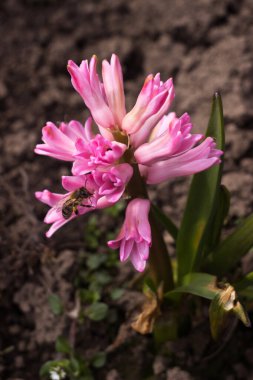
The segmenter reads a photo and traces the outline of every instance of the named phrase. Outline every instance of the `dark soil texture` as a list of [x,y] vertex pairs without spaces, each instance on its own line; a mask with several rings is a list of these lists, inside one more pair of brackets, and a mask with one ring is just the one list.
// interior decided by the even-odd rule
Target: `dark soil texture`
[[[44,235],[46,229],[43,220],[47,208],[35,200],[34,191],[46,188],[57,192],[60,188],[60,177],[69,173],[69,166],[59,161],[34,155],[34,146],[41,141],[41,129],[49,119],[55,122],[75,119],[83,122],[88,114],[82,100],[72,87],[66,67],[69,58],[77,63],[96,54],[100,61],[115,52],[119,56],[123,66],[128,109],[132,106],[146,76],[150,73],[160,72],[163,80],[173,76],[177,96],[172,108],[179,114],[187,112],[191,115],[196,131],[204,131],[209,117],[211,97],[215,90],[220,90],[223,97],[227,149],[225,157],[223,182],[232,193],[231,206],[228,223],[232,224],[253,212],[253,0],[217,0],[156,0],[1,0],[0,5],[1,64],[0,77],[0,148],[1,152],[0,169],[0,378],[4,380],[39,380],[39,369],[45,361],[56,358],[54,344],[57,337],[63,335],[70,338],[78,351],[88,360],[95,352],[107,351],[107,362],[103,368],[93,370],[94,379],[119,380],[165,379],[170,380],[220,380],[253,379],[253,331],[238,325],[224,348],[211,342],[207,315],[203,323],[196,323],[187,337],[156,351],[151,336],[140,336],[129,328],[129,321],[142,301],[142,296],[132,287],[128,287],[118,301],[104,299],[117,314],[116,322],[92,322],[86,319],[78,327],[68,313],[75,308],[75,284],[80,275],[81,258],[88,246],[85,233],[89,218],[81,218],[64,227],[49,240]],[[151,189],[151,194],[176,223],[180,221],[190,179],[178,179]],[[105,213],[99,213],[99,252],[106,255],[106,235],[109,230],[115,236],[119,221]],[[131,266],[121,265],[108,270],[115,282],[107,284],[108,288],[121,287],[135,280]],[[59,294],[67,312],[55,317],[49,306],[48,298],[51,293]],[[253,258],[247,255],[242,264],[243,272],[253,268]],[[166,236],[166,240],[173,250],[170,238]]]

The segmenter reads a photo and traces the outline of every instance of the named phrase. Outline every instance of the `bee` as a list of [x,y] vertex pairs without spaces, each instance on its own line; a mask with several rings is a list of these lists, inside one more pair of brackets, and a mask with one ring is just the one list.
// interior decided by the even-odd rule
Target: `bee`
[[82,204],[83,200],[85,200],[91,198],[93,194],[89,191],[88,191],[86,187],[80,187],[80,188],[74,191],[62,205],[61,210],[63,218],[67,220],[68,219],[72,216],[73,212],[77,215],[78,215],[78,208],[79,206],[86,207],[92,207],[92,205]]

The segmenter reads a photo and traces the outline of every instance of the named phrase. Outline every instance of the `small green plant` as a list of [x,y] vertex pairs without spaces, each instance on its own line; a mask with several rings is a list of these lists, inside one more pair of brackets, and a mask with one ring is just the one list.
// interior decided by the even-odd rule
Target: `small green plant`
[[[228,279],[236,266],[241,258],[253,247],[253,214],[243,220],[234,228],[233,232],[224,239],[222,237],[222,229],[229,211],[230,197],[229,190],[222,185],[222,175],[223,163],[205,171],[194,175],[191,184],[184,214],[179,228],[155,207],[154,211],[159,222],[174,238],[176,246],[176,265],[173,265],[175,282],[173,288],[165,293],[164,297],[170,305],[178,306],[178,302],[183,302],[183,294],[195,295],[211,300],[209,313],[211,332],[214,339],[218,338],[229,316],[233,314],[241,320],[246,326],[251,326],[246,310],[242,305],[241,300],[247,304],[247,300],[251,300],[253,296],[253,273],[235,279],[229,284]],[[225,141],[223,115],[221,98],[219,94],[215,94],[213,98],[212,110],[206,136],[213,136],[219,149],[224,150]]]
[[[56,342],[55,347],[57,353],[64,357],[58,360],[54,360],[46,362],[41,368],[40,373],[41,378],[45,379],[56,380],[63,380],[67,378],[71,380],[93,380],[94,378],[90,369],[91,363],[79,356],[72,348],[69,342],[63,337],[59,337]],[[105,357],[99,361],[98,356],[93,358],[94,362],[99,364],[104,365],[107,358]]]
[[[199,296],[210,301],[210,325],[213,338],[217,339],[228,319],[232,314],[249,327],[250,323],[247,313],[247,300],[252,300],[253,272],[245,276],[234,268],[253,246],[253,214],[242,220],[227,237],[223,238],[222,229],[229,211],[230,199],[229,190],[222,185],[222,178],[225,144],[225,139],[222,101],[219,93],[214,93],[210,118],[205,137],[201,134],[193,134],[190,116],[186,113],[179,117],[173,112],[167,113],[175,95],[172,78],[162,82],[159,74],[147,76],[133,109],[126,112],[122,69],[118,57],[113,53],[110,62],[104,60],[102,64],[102,83],[97,72],[97,57],[93,56],[90,61],[83,61],[79,67],[72,61],[68,61],[68,68],[74,88],[81,96],[91,113],[84,126],[75,120],[57,126],[49,121],[42,131],[43,144],[38,144],[35,149],[36,153],[72,162],[71,175],[62,177],[62,183],[65,193],[55,194],[47,190],[36,192],[37,199],[51,207],[44,221],[51,225],[45,236],[50,237],[68,222],[92,211],[108,208],[107,216],[117,224],[118,214],[122,209],[122,204],[116,206],[121,199],[127,203],[124,221],[116,238],[109,238],[108,247],[119,250],[120,262],[130,261],[137,272],[145,272],[144,291],[148,299],[141,313],[132,324],[133,328],[142,334],[154,332],[156,338],[177,339],[184,323],[184,312],[189,315],[190,303],[185,303],[185,295]],[[108,269],[116,262],[108,260],[100,250],[101,233],[98,217],[93,216],[86,227],[85,236],[90,256],[86,257],[85,267],[81,269],[76,283],[77,295],[81,305],[79,318],[88,318],[94,321],[109,320],[110,311],[102,296],[104,289],[114,279]],[[176,226],[172,220],[153,204],[148,193],[148,186],[159,184],[172,178],[189,175],[193,177],[180,226]],[[162,228],[166,229],[174,239],[176,250],[176,258],[172,259],[163,238]],[[159,327],[157,319],[166,308],[171,311],[169,323]],[[63,311],[59,301],[53,294],[49,300],[54,314],[59,314]],[[111,298],[121,296],[119,291],[111,294]],[[68,363],[75,367],[71,354]],[[94,135],[93,121],[98,129]],[[246,309],[241,305],[245,301]]]

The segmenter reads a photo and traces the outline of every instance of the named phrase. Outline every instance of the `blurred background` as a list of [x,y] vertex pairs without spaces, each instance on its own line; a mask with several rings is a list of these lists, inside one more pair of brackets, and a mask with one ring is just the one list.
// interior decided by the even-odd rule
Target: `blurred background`
[[[0,268],[0,379],[31,380],[37,379],[40,366],[54,355],[54,342],[59,335],[68,334],[72,325],[66,313],[53,313],[48,304],[48,296],[57,294],[68,311],[75,307],[75,289],[88,284],[81,284],[79,269],[83,264],[77,261],[89,251],[104,252],[109,230],[115,236],[116,217],[121,218],[120,210],[107,214],[99,214],[100,235],[95,235],[95,242],[89,242],[87,236],[97,230],[97,220],[79,219],[60,231],[49,241],[45,239],[43,219],[47,208],[35,200],[34,191],[48,188],[54,192],[60,189],[60,177],[69,173],[70,166],[50,158],[37,156],[33,152],[34,146],[41,141],[41,129],[48,120],[59,122],[74,119],[84,122],[88,114],[82,100],[72,87],[66,67],[69,58],[78,63],[96,54],[100,61],[115,52],[120,58],[123,67],[128,110],[133,104],[147,74],[160,72],[163,81],[172,76],[175,84],[176,96],[172,109],[179,114],[187,112],[191,115],[196,131],[205,131],[208,119],[213,91],[220,90],[222,95],[226,128],[226,147],[224,182],[232,193],[230,220],[236,221],[252,212],[253,194],[253,0],[176,0],[60,0],[2,0],[0,4],[0,52],[1,56],[0,77],[0,152]],[[130,301],[139,297],[133,292],[126,291],[117,310],[120,315],[111,336],[106,338],[106,325],[93,326],[86,322],[82,325],[79,344],[88,358],[90,351],[107,350],[117,335],[121,320],[125,320],[135,307]],[[151,196],[179,223],[189,180],[178,179],[151,189]],[[135,371],[131,379],[145,379],[142,371],[149,356],[152,369],[157,358],[148,351],[150,339],[133,337],[139,341],[130,360]],[[245,356],[238,358],[239,366],[227,366],[222,379],[249,379],[253,369],[251,365],[253,354],[250,345],[243,349]],[[120,366],[120,354],[108,351],[114,358],[101,370],[95,370],[95,378],[113,380],[127,378]],[[126,265],[123,269],[114,268],[119,286],[132,274]],[[191,369],[195,362],[187,363],[182,359],[182,366]],[[156,379],[167,379],[158,373]],[[203,379],[199,373],[193,377]]]

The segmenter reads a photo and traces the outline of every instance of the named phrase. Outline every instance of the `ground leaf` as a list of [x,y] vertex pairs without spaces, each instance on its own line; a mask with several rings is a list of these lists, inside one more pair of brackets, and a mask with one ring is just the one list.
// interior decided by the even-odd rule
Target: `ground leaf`
[[123,288],[116,288],[112,290],[110,294],[111,299],[115,301],[121,298],[123,295],[125,291]]
[[64,310],[63,304],[59,296],[55,294],[50,294],[48,298],[49,305],[54,315],[58,316],[62,314]]
[[48,378],[50,372],[55,370],[59,371],[62,369],[68,369],[70,362],[68,359],[64,359],[62,360],[55,360],[49,361],[43,364],[41,368],[39,373],[41,378]]
[[56,346],[56,351],[62,353],[71,354],[72,350],[72,349],[67,339],[63,337],[58,337],[56,341],[55,348]]
[[95,302],[86,308],[85,313],[86,316],[90,319],[94,321],[100,321],[106,318],[108,314],[108,311],[109,309],[107,304],[100,302]]
[[106,353],[104,352],[99,352],[93,357],[92,362],[92,366],[96,368],[101,368],[105,365],[106,361]]

